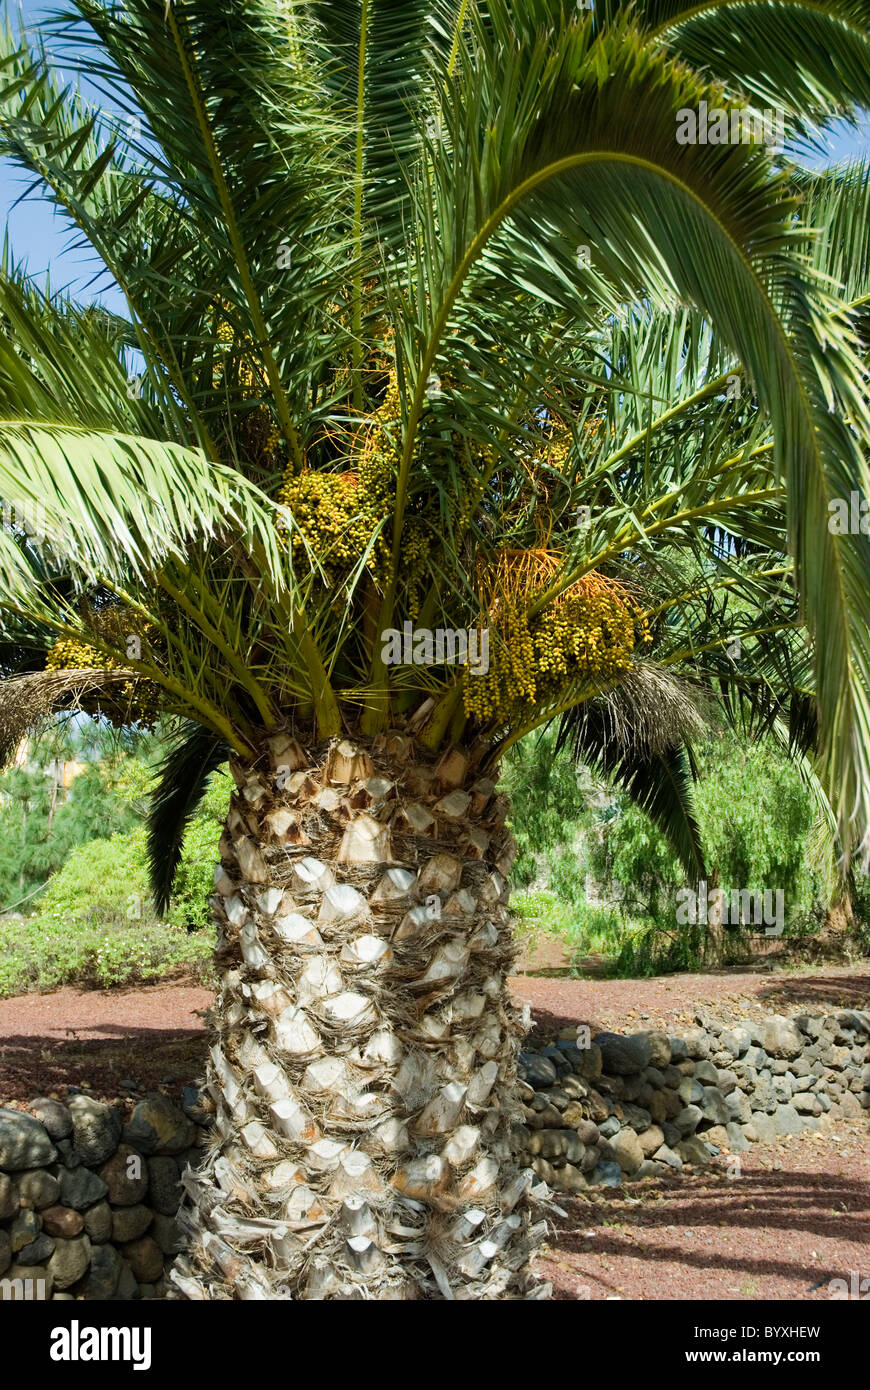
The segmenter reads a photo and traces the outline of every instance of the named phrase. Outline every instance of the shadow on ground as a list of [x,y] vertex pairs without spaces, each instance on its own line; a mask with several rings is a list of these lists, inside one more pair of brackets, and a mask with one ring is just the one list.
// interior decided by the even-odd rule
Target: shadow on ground
[[163,1077],[171,1075],[180,1085],[193,1083],[205,1071],[206,1035],[200,1030],[191,1029],[138,1027],[134,1025],[103,1024],[100,1029],[111,1036],[98,1039],[75,1039],[59,1042],[57,1038],[34,1035],[11,1035],[0,1040],[0,1104],[13,1100],[28,1101],[38,1094],[64,1091],[70,1086],[88,1089],[95,1096],[117,1096],[120,1080],[133,1079],[144,1089],[164,1088]]
[[[550,1251],[540,1262],[539,1273],[553,1283],[555,1299],[605,1298],[631,1281],[644,1287],[643,1297],[665,1299],[727,1297],[722,1280],[745,1290],[730,1292],[732,1297],[830,1298],[828,1280],[844,1276],[844,1258],[848,1268],[860,1268],[870,1237],[870,1188],[865,1178],[826,1172],[745,1172],[738,1181],[677,1178],[660,1183],[655,1192],[646,1186],[609,1189],[603,1205],[580,1199],[556,1198],[567,1215],[553,1217]],[[815,1246],[826,1243],[838,1252],[832,1260],[815,1260]],[[644,1192],[640,1202],[631,1205],[621,1199]],[[674,1283],[675,1267],[680,1266],[680,1283]]]

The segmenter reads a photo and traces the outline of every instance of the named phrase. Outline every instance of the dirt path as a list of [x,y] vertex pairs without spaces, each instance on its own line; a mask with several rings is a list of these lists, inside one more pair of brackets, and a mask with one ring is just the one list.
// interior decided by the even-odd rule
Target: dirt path
[[[538,1263],[539,1272],[553,1282],[555,1299],[829,1299],[831,1278],[870,1277],[870,1137],[865,1120],[838,1124],[833,1132],[791,1137],[774,1146],[743,1153],[739,1172],[721,1167],[714,1172],[558,1201],[566,1214],[555,1218],[550,1244]],[[201,1073],[205,1050],[204,1012],[212,1002],[209,991],[183,982],[121,991],[84,992],[73,989],[0,1001],[0,1104],[20,1103],[40,1092],[65,1096],[69,1085],[114,1098],[123,1080],[178,1091]],[[870,971],[866,968],[823,968],[793,974],[725,972],[624,981],[516,977],[511,984],[517,1002],[530,1004],[538,1034],[545,1037],[569,1023],[628,1031],[658,1026],[674,1031],[691,1022],[696,1010],[727,1020],[810,1008],[869,1007]]]

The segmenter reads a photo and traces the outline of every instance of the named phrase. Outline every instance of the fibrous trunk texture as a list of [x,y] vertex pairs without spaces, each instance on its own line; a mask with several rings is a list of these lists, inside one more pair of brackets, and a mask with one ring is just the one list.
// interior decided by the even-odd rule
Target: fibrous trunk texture
[[342,742],[308,750],[285,734],[271,737],[252,767],[233,766],[236,785],[215,877],[219,984],[206,1084],[217,1108],[212,1143],[200,1173],[187,1175],[181,1219],[190,1239],[171,1276],[180,1295],[197,1299],[511,1299],[547,1296],[528,1272],[529,1259],[544,1235],[544,1188],[511,1157],[511,1126],[516,1120],[515,1059],[523,1027],[505,988],[514,948],[505,912],[513,845],[505,824],[506,803],[459,749],[429,762],[407,735],[381,735],[368,747]]

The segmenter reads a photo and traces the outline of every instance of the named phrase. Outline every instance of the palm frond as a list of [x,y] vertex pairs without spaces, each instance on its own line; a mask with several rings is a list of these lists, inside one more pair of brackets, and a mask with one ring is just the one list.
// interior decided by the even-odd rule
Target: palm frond
[[175,876],[181,857],[185,832],[201,801],[212,773],[226,761],[230,751],[225,743],[206,729],[188,726],[178,737],[165,756],[158,771],[156,786],[152,794],[147,824],[147,850],[151,888],[157,912],[162,914],[168,908]]
[[[680,706],[661,705],[665,686],[671,684],[654,671],[640,675],[643,668],[636,669],[631,680],[607,699],[583,703],[560,718],[556,749],[568,748],[576,761],[588,764],[615,786],[621,787],[664,834],[693,882],[705,877],[700,831],[693,805],[692,783],[697,772],[687,731],[698,732],[702,722],[690,698],[680,691]],[[638,721],[638,712],[642,712],[643,722]]]
[[49,671],[41,670],[0,680],[0,769],[6,767],[27,735],[36,732],[58,709],[72,702],[74,707],[80,697],[88,692],[131,679],[132,671],[82,670]]
[[814,124],[828,120],[834,113],[849,116],[870,104],[870,6],[866,0],[744,0],[737,9],[714,2],[692,6],[685,0],[642,0],[636,11],[654,39],[665,44],[673,54],[724,83],[731,94],[745,92],[760,106],[776,107],[789,113],[787,138],[812,131]]

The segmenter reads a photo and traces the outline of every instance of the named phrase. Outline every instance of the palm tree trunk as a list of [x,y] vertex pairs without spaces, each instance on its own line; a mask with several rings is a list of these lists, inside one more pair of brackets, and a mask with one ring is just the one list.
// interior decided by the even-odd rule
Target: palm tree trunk
[[206,1082],[217,1108],[213,1143],[198,1175],[188,1174],[181,1220],[190,1240],[172,1275],[186,1298],[415,1299],[503,1299],[547,1296],[528,1273],[529,1260],[545,1231],[531,1172],[512,1160],[511,1127],[516,1120],[515,1061],[523,1026],[507,995],[506,976],[515,952],[505,910],[514,844],[505,826],[506,803],[462,751],[454,750],[434,765],[405,734],[379,737],[366,747],[338,741],[309,754],[287,735],[274,736],[252,767],[232,765],[236,783],[216,873],[219,984]]

